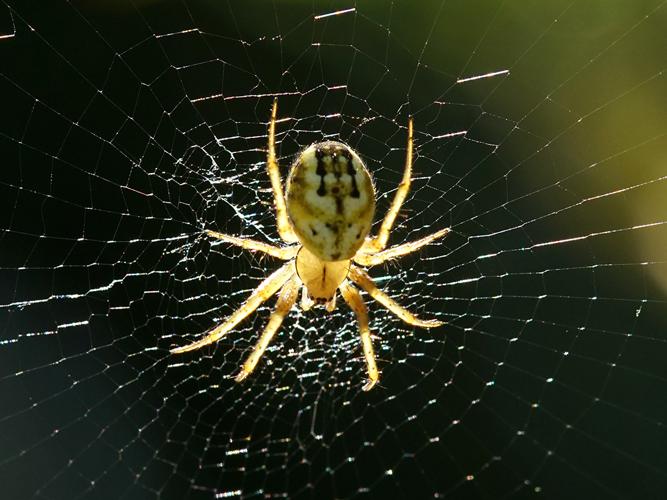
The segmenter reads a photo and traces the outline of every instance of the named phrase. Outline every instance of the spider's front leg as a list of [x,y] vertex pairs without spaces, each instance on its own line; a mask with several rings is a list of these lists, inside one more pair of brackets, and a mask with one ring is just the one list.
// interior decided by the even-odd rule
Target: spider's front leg
[[355,266],[350,266],[349,277],[354,283],[358,285],[374,299],[393,313],[406,323],[423,328],[434,328],[443,325],[445,322],[436,319],[422,320],[404,308],[388,295],[379,289],[377,287],[371,277],[363,270]]
[[235,379],[238,383],[243,380],[252,373],[278,329],[296,301],[298,294],[300,282],[295,274],[283,285],[274,310],[259,340],[245,362],[240,372]]
[[374,387],[379,379],[379,373],[377,368],[373,346],[370,332],[368,314],[367,308],[358,290],[351,285],[345,280],[339,288],[344,299],[349,306],[355,313],[359,327],[363,350],[367,366],[368,378],[368,382],[364,385],[363,390],[368,391]]
[[253,292],[248,298],[227,320],[207,334],[204,338],[182,347],[171,349],[170,352],[176,354],[195,350],[218,341],[222,337],[255,310],[264,302],[273,295],[294,275],[295,271],[293,262],[288,262],[265,279]]

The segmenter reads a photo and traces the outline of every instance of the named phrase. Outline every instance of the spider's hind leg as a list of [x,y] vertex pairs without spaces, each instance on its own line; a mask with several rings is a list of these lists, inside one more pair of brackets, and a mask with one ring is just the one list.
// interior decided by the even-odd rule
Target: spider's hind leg
[[405,164],[403,176],[390,207],[383,220],[377,236],[368,240],[362,248],[362,252],[372,253],[381,251],[385,248],[392,228],[396,218],[409,191],[411,183],[413,155],[413,121],[411,116],[408,123],[408,135]]
[[294,232],[288,218],[285,199],[282,184],[279,167],[276,156],[275,145],[275,132],[277,116],[277,99],[274,99],[269,126],[268,137],[267,170],[271,181],[275,207],[276,211],[276,220],[280,237],[285,241],[289,243],[297,242],[298,238]]

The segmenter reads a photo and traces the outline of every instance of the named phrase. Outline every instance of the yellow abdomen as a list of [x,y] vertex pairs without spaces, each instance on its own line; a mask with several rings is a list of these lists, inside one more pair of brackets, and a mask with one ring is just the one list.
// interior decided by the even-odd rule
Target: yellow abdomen
[[375,190],[369,173],[358,155],[347,146],[339,142],[330,141],[312,145],[303,151],[291,168],[287,182],[286,199],[288,217],[302,245],[322,261],[337,261],[351,259],[363,243],[370,230],[374,214],[375,204]]

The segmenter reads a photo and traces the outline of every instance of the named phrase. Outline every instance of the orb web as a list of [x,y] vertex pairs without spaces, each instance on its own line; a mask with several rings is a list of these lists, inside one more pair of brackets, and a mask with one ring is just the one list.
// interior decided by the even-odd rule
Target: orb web
[[[666,225],[665,1],[605,4],[566,1],[517,5],[507,2],[267,3],[256,9],[234,3],[142,1],[132,3],[55,1],[32,6],[18,2],[0,3],[0,127],[2,211],[0,215],[0,478],[10,498],[188,498],[352,496],[491,498],[535,495],[550,498],[661,497],[666,491]],[[279,243],[265,163],[269,111],[274,98],[278,99],[277,145],[283,178],[297,152],[315,141],[341,140],[362,156],[377,183],[379,220],[389,204],[402,175],[409,115],[415,118],[414,182],[389,241],[394,246],[451,226],[446,239],[371,271],[378,284],[412,312],[448,322],[428,331],[407,326],[366,296],[381,375],[380,386],[364,394],[365,366],[353,313],[340,301],[335,312],[292,310],[253,375],[239,385],[233,379],[269,317],[273,299],[213,346],[178,356],[168,350],[198,339],[234,311],[279,262],[210,239],[205,229]]]

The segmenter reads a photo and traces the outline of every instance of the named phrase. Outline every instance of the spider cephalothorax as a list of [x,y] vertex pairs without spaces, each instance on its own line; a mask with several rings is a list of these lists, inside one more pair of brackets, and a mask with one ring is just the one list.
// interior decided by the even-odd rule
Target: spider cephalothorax
[[368,373],[364,390],[370,390],[379,379],[370,333],[367,309],[355,284],[407,323],[426,328],[440,326],[442,321],[419,319],[377,288],[372,279],[360,266],[371,267],[412,252],[450,232],[448,227],[416,241],[385,249],[391,229],[410,187],[412,165],[413,133],[412,120],[408,121],[408,145],[403,179],[376,236],[368,238],[375,209],[375,191],[372,179],[363,162],[353,150],[343,143],[330,141],[313,144],[301,152],[291,167],[287,183],[286,202],[275,153],[275,128],[278,103],[274,101],[269,129],[267,168],[273,189],[278,232],[288,246],[278,247],[260,241],[207,231],[210,236],[252,251],[258,251],[288,261],[263,281],[250,296],[227,320],[207,334],[203,339],[182,347],[172,349],[171,353],[180,353],[194,350],[217,341],[270,297],[280,290],[276,306],[262,335],[236,378],[240,382],[253,371],[284,318],[296,302],[299,290],[303,289],[301,308],[307,310],[317,303],[323,305],[327,311],[334,311],[338,290],[356,315]]

